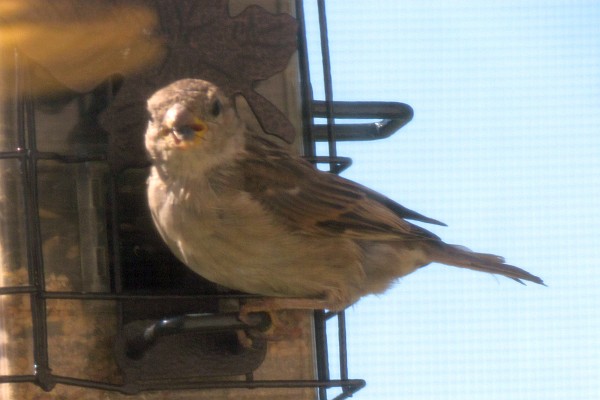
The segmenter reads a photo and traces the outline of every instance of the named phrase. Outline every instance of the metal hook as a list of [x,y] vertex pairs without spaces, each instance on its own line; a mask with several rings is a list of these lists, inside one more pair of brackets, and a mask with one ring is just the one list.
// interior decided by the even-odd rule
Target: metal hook
[[[406,104],[398,102],[332,101],[332,114],[333,118],[350,119],[366,119],[381,118],[379,122],[352,124],[337,124],[333,126],[335,133],[335,139],[339,141],[358,141],[382,139],[390,136],[409,122],[413,117],[414,113],[412,108]],[[312,108],[313,117],[322,118],[327,118],[327,101],[312,101]],[[313,133],[317,141],[328,141],[327,124],[315,124]]]

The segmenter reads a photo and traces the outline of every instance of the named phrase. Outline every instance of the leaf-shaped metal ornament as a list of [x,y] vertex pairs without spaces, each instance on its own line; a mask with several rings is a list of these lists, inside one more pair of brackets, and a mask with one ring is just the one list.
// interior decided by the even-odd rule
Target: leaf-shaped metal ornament
[[144,165],[146,161],[142,138],[147,124],[145,101],[157,89],[182,78],[198,78],[214,82],[230,95],[242,95],[247,101],[264,131],[291,143],[295,135],[293,127],[282,112],[254,90],[255,83],[273,76],[285,68],[296,49],[297,24],[294,18],[287,14],[272,14],[257,6],[251,6],[233,18],[229,13],[227,0],[178,1],[156,0],[147,0],[140,3],[157,13],[159,21],[155,37],[165,45],[165,56],[149,70],[125,78],[123,86],[102,118],[103,125],[112,133],[109,145],[111,152],[111,165],[118,169],[129,166]]

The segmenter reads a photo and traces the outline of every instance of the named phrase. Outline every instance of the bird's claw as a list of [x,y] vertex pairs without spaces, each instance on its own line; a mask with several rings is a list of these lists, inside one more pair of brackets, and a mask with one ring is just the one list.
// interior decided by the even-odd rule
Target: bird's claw
[[[238,318],[243,322],[255,328],[244,331],[238,331],[238,338],[241,344],[245,347],[252,347],[252,337],[261,338],[270,341],[276,341],[296,339],[302,336],[302,330],[300,326],[300,315],[294,310],[286,310],[278,309],[272,301],[272,299],[252,299],[242,305]],[[267,314],[269,323],[256,326],[254,315],[258,313],[262,313]]]

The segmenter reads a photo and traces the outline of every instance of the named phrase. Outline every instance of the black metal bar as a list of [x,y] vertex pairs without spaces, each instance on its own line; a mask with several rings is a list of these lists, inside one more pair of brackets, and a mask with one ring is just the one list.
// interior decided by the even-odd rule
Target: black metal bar
[[9,151],[1,152],[0,155],[0,159],[23,159],[27,157],[27,153],[23,150],[18,150],[16,151]]
[[[334,101],[332,104],[334,117],[339,118],[374,118],[397,119],[401,118],[406,119],[412,118],[413,114],[413,109],[409,105],[398,102],[372,101]],[[312,105],[315,117],[326,117],[326,102],[315,100]]]
[[0,295],[10,295],[27,294],[36,293],[38,289],[34,286],[28,285],[24,286],[18,286],[4,287],[0,288]]
[[25,135],[25,123],[24,88],[25,84],[24,79],[23,72],[20,67],[21,62],[19,53],[17,49],[14,49],[14,60],[15,82],[14,94],[15,96],[16,102],[17,144],[17,151],[20,153],[26,154],[25,148],[27,147]]
[[304,10],[304,5],[302,0],[296,0],[296,18],[299,26],[297,39],[298,43],[298,54],[300,82],[300,87],[302,103],[302,118],[303,140],[303,156],[313,157],[316,153],[315,142],[313,135],[313,127],[312,104],[313,95],[308,57],[308,51],[306,35],[306,30]]
[[[315,310],[314,314],[315,330],[315,338],[317,370],[317,378],[321,381],[330,381],[328,354],[328,347],[326,325],[325,312],[321,310]],[[324,386],[319,389],[319,400],[327,400],[327,393]]]
[[14,159],[12,158],[24,159],[29,157],[34,158],[37,160],[54,160],[69,164],[99,161],[106,161],[107,157],[104,155],[92,155],[88,156],[74,155],[63,155],[52,152],[41,152],[30,149],[23,149],[15,151],[0,152],[0,159]]
[[[336,157],[337,153],[335,136],[335,132],[333,128],[335,121],[333,115],[332,102],[333,104],[333,94],[331,68],[329,47],[325,1],[323,0],[318,0],[317,2],[318,10],[321,48],[324,84],[326,111],[327,126],[326,126],[329,157]],[[333,162],[331,165],[331,172],[336,171]]]
[[257,295],[237,293],[227,294],[144,294],[128,293],[124,292],[120,293],[94,292],[75,292],[44,292],[40,295],[46,299],[84,300],[158,300],[199,299],[197,300],[216,299],[230,299],[234,298],[239,299],[256,298],[261,297]]
[[[175,389],[189,389],[242,388],[254,389],[263,388],[320,388],[324,389],[329,388],[340,387],[344,385],[352,386],[358,388],[362,388],[365,384],[364,380],[350,380],[346,381],[336,380],[321,381],[317,380],[267,380],[247,382],[233,381],[221,381],[203,382],[183,383],[176,385]],[[154,385],[145,387],[144,390],[159,390],[163,388],[159,383]]]
[[35,375],[4,375],[0,376],[0,383],[35,383],[37,379]]
[[88,156],[74,155],[63,155],[52,152],[45,152],[35,151],[27,152],[19,150],[18,151],[6,152],[0,153],[0,159],[13,158],[33,157],[37,160],[54,160],[72,164],[73,163],[80,163],[98,161],[106,161],[107,157],[104,155],[92,155]]
[[266,380],[244,381],[213,381],[191,382],[155,382],[147,384],[130,384],[122,385],[88,380],[62,376],[55,376],[55,380],[57,384],[61,384],[102,390],[119,392],[131,395],[146,391],[171,390],[195,390],[218,389],[230,389],[293,388],[320,388],[324,389],[345,386],[351,387],[355,392],[365,386],[365,380],[356,379],[344,381],[338,380],[321,381],[317,380]]
[[25,63],[21,64],[20,56],[16,52],[17,80],[17,127],[19,148],[24,149],[27,156],[21,163],[21,168],[24,194],[28,265],[28,271],[30,282],[37,290],[30,295],[32,317],[35,371],[38,385],[46,391],[52,390],[54,384],[51,378],[49,363],[46,312],[46,304],[41,295],[45,288],[44,270],[41,243],[41,234],[38,205],[36,143],[36,134],[33,101],[27,85],[29,69]]
[[[338,314],[338,340],[339,352],[340,374],[340,380],[348,380],[349,375],[348,372],[348,356],[347,351],[346,330],[346,326],[345,311],[339,311]],[[342,388],[343,392],[347,392],[348,388],[344,386]]]
[[94,155],[62,155],[57,153],[49,152],[37,152],[36,157],[39,161],[40,159],[47,160],[54,160],[69,164],[99,161],[107,161],[107,156],[102,154]]
[[[335,124],[335,130],[336,140],[343,141],[358,141],[382,139],[390,136],[409,122],[410,122],[414,114],[413,110],[409,105],[398,102],[387,102],[333,101],[332,107],[333,118],[360,119],[382,119],[378,122],[359,124]],[[326,102],[320,101],[313,101],[313,117],[327,117],[328,113]],[[314,134],[315,140],[320,141],[328,140],[328,125],[314,124]]]
[[[333,399],[331,400],[342,400],[347,399],[353,396],[354,393],[363,388],[366,384],[367,383],[363,380],[362,379],[363,384],[362,385],[350,384],[349,385],[343,384],[340,386],[345,389],[344,390],[341,394],[337,396]],[[350,379],[349,381],[345,381],[347,382],[351,382]]]

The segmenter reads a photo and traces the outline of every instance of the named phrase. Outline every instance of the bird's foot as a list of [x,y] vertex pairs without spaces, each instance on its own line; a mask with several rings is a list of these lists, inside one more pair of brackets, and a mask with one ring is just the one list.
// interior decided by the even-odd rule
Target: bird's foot
[[253,329],[247,333],[241,330],[238,334],[238,338],[243,346],[248,347],[252,345],[252,337],[260,337],[270,341],[292,340],[302,337],[302,321],[305,314],[302,310],[322,309],[324,305],[322,301],[313,299],[291,298],[260,298],[258,299],[248,299],[241,307],[239,313],[239,318],[242,322],[249,323],[251,314],[258,313],[266,313],[270,320],[270,324],[264,329]]

